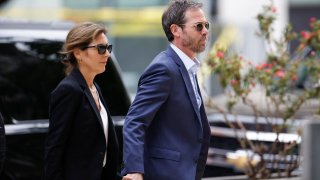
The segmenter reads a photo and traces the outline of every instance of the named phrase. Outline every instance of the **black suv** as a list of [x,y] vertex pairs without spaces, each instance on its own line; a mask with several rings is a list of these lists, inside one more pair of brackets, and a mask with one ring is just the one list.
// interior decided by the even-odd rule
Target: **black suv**
[[[2,174],[0,176],[0,180],[11,179],[41,179],[43,165],[44,149],[44,145],[48,124],[48,102],[49,94],[64,76],[64,67],[60,61],[59,53],[69,29],[75,25],[67,22],[32,22],[24,21],[14,22],[0,19],[0,112],[5,123],[6,145],[6,158]],[[127,112],[131,102],[122,80],[117,61],[112,54],[111,61],[108,61],[107,70],[102,74],[97,76],[96,80],[100,86],[115,124],[118,133],[120,144],[122,139],[121,135],[123,119]]]

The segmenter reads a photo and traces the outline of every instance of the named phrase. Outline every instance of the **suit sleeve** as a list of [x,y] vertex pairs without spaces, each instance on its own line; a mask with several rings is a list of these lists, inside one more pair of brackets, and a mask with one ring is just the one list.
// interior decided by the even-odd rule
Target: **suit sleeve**
[[69,133],[77,110],[78,102],[82,95],[69,85],[62,85],[52,92],[50,100],[49,113],[49,128],[46,142],[45,151],[45,169],[44,180],[60,180],[64,179],[63,164],[63,156],[66,145],[68,141],[68,133]]
[[138,91],[126,117],[123,129],[124,157],[124,168],[122,172],[123,175],[136,172],[140,173],[144,173],[144,148],[145,134],[147,129],[149,125],[152,121],[155,115],[162,105],[166,100],[169,94],[172,82],[172,78],[170,78],[170,73],[169,68],[162,64],[154,64],[149,67],[141,77],[139,81]]

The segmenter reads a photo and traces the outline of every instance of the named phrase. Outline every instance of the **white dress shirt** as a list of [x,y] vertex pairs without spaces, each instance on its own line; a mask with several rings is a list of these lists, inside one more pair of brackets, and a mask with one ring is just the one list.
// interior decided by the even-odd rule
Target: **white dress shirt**
[[194,91],[198,106],[199,109],[202,103],[198,88],[196,78],[196,74],[200,66],[200,61],[195,58],[193,61],[191,58],[190,58],[183,52],[177,47],[173,44],[169,44],[178,55],[182,61],[186,68],[188,72],[189,76],[190,79],[193,87],[193,91]]

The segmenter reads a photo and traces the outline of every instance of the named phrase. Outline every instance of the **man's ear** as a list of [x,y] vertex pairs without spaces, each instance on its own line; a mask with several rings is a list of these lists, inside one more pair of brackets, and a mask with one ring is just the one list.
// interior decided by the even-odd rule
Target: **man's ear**
[[171,32],[175,38],[178,37],[180,37],[181,29],[178,25],[174,24],[171,24],[170,29]]

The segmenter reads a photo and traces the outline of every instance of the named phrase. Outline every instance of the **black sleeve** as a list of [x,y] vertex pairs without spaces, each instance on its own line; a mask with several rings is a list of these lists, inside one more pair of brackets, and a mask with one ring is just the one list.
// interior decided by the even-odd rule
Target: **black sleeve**
[[77,108],[79,104],[78,100],[82,99],[82,92],[73,87],[69,84],[59,86],[56,90],[51,93],[50,101],[49,114],[49,127],[46,141],[45,150],[45,160],[44,175],[43,179],[48,180],[60,180],[64,179],[63,159],[64,155],[65,148],[68,142],[69,134],[71,127]]

